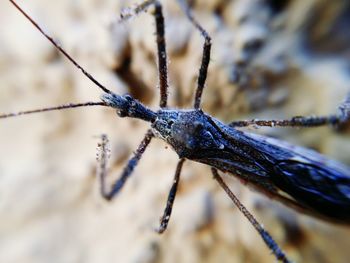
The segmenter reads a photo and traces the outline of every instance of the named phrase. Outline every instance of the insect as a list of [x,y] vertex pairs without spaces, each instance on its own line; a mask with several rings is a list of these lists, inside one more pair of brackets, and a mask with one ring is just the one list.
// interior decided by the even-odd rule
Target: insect
[[[161,138],[171,145],[178,154],[180,158],[176,171],[173,185],[169,195],[168,203],[161,221],[160,232],[165,230],[169,220],[182,166],[185,159],[189,159],[207,164],[213,167],[212,172],[214,176],[256,228],[278,259],[287,262],[288,260],[283,253],[269,236],[231,193],[218,174],[217,169],[237,175],[244,181],[250,183],[259,190],[295,208],[323,217],[345,222],[349,222],[349,195],[347,186],[349,185],[349,169],[340,164],[327,160],[314,152],[288,145],[276,140],[241,132],[231,127],[248,125],[254,123],[261,125],[284,125],[307,126],[346,122],[348,112],[348,100],[344,103],[342,115],[322,118],[297,118],[287,121],[265,121],[235,122],[230,125],[226,125],[206,114],[200,110],[200,102],[210,57],[210,37],[206,32],[196,21],[187,7],[183,7],[186,14],[195,26],[205,38],[202,65],[200,71],[194,106],[194,110],[175,110],[167,109],[167,71],[166,56],[161,8],[157,1],[147,1],[134,12],[141,11],[154,3],[156,7],[156,21],[158,37],[161,101],[160,102],[161,110],[156,112],[147,108],[130,96],[119,96],[104,87],[89,75],[87,76],[105,92],[102,96],[102,102],[70,105],[39,110],[40,111],[86,106],[106,106],[116,108],[120,117],[127,117],[138,118],[152,123],[152,130],[148,132],[120,179],[114,185],[111,192],[106,191],[104,182],[105,172],[106,152],[104,148],[107,139],[104,137],[101,145],[100,168],[101,193],[107,199],[111,199],[119,191],[137,163],[146,147],[155,135]],[[329,181],[326,186],[322,183],[314,185],[318,179]],[[315,199],[313,190],[320,192]],[[10,114],[1,116],[5,118],[15,116]],[[34,113],[33,111],[16,114]],[[304,177],[299,178],[299,171]]]

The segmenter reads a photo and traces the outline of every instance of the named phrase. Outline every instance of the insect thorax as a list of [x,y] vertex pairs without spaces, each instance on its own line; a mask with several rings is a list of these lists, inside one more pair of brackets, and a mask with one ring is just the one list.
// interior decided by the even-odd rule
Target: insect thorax
[[157,113],[157,118],[152,124],[153,131],[157,136],[165,141],[174,148],[180,158],[186,158],[190,159],[198,153],[198,151],[203,151],[213,149],[221,149],[225,146],[220,142],[221,138],[215,131],[215,129],[208,121],[209,116],[205,115],[202,110],[159,110]]

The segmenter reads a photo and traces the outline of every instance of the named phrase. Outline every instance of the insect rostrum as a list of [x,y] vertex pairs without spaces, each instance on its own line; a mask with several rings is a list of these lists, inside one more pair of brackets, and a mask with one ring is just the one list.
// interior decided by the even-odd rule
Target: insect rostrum
[[328,159],[314,151],[299,147],[274,139],[241,131],[228,126],[206,114],[201,110],[180,110],[162,109],[156,112],[152,112],[130,96],[125,96],[125,101],[129,101],[128,105],[119,102],[124,98],[114,94],[104,94],[101,99],[108,105],[119,109],[124,116],[142,119],[151,122],[154,133],[159,137],[172,146],[180,157],[207,164],[224,172],[228,172],[253,185],[256,189],[273,196],[289,206],[308,213],[345,223],[349,223],[350,217],[350,174],[349,169],[340,163]]
[[[341,164],[326,158],[315,152],[274,139],[244,132],[237,130],[234,126],[246,126],[252,124],[271,126],[314,126],[328,124],[336,125],[349,121],[349,97],[342,106],[342,114],[321,118],[313,117],[279,121],[274,120],[262,121],[239,121],[227,125],[203,112],[200,108],[201,96],[203,91],[210,59],[211,39],[209,35],[193,17],[190,9],[184,1],[179,0],[180,5],[189,20],[200,33],[204,39],[202,61],[199,73],[197,89],[195,93],[194,109],[190,110],[167,109],[167,92],[168,86],[166,49],[164,33],[164,20],[161,3],[150,0],[144,2],[133,10],[135,15],[145,10],[150,6],[155,5],[155,17],[157,36],[158,59],[160,98],[160,110],[154,111],[149,109],[131,96],[127,95],[122,96],[115,94],[101,84],[72,58],[25,13],[15,2],[10,0],[51,43],[105,93],[101,96],[102,102],[90,102],[78,104],[71,104],[13,114],[0,115],[0,119],[37,112],[87,106],[105,106],[115,108],[120,117],[138,118],[151,123],[151,128],[147,132],[134,155],[129,161],[118,180],[114,184],[110,191],[105,188],[106,164],[108,157],[103,146],[100,161],[99,175],[102,195],[105,199],[110,200],[117,194],[133,171],[146,148],[154,137],[159,137],[172,147],[177,153],[180,159],[177,166],[173,183],[158,231],[162,232],[167,228],[183,164],[186,159],[206,164],[212,168],[212,174],[247,218],[257,230],[267,245],[278,259],[284,262],[289,262],[287,257],[270,236],[244,207],[223,182],[217,170],[236,176],[259,191],[286,204],[295,209],[320,217],[348,224],[350,220],[350,169]],[[108,142],[104,135],[101,142],[102,146]]]

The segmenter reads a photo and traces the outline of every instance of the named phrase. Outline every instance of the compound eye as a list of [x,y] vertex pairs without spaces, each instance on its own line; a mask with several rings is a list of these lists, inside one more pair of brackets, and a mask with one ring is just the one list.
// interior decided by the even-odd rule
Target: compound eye
[[195,121],[193,125],[194,125],[194,130],[197,132],[199,132],[203,130],[204,126],[201,122],[197,121]]
[[173,126],[174,122],[174,120],[168,120],[167,125],[168,130],[169,129]]

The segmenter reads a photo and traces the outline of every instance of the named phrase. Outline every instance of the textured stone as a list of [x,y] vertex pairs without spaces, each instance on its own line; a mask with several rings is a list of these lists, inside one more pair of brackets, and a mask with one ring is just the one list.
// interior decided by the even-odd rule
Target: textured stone
[[[174,173],[177,159],[176,155],[159,140],[153,142],[123,190],[113,202],[107,204],[99,195],[95,177],[97,136],[105,132],[111,140],[111,177],[117,178],[130,154],[137,146],[147,128],[147,124],[137,121],[118,118],[113,109],[86,108],[26,116],[0,121],[0,262],[270,262],[274,260],[258,235],[214,182],[207,166],[186,162],[168,230],[161,236],[153,232],[163,211]],[[202,108],[225,121],[249,118],[283,118],[299,115],[334,113],[349,89],[350,78],[347,64],[350,52],[348,38],[342,38],[343,23],[350,25],[348,2],[290,0],[285,6],[279,6],[276,1],[204,1],[194,9],[195,15],[212,36],[213,50]],[[121,7],[132,6],[129,1],[51,1],[35,0],[19,2],[73,57],[106,86],[119,94],[129,92],[153,108],[158,106],[155,33],[153,17],[148,14],[142,14],[121,25],[116,24]],[[98,101],[101,92],[51,46],[7,1],[0,3],[0,112],[10,112],[56,105],[71,102]],[[271,233],[276,240],[296,262],[347,262],[349,257],[350,233],[348,228],[337,226],[298,214],[251,191],[234,179],[227,178],[233,190]],[[166,2],[164,6],[170,59],[170,105],[191,106],[200,63],[203,40],[187,21],[174,3]],[[350,164],[350,141],[347,133],[339,134],[327,127],[307,130],[287,129],[260,129],[256,131],[284,138],[294,143],[314,148],[336,159]],[[120,71],[129,62],[128,79]],[[275,3],[272,7],[265,2]]]

